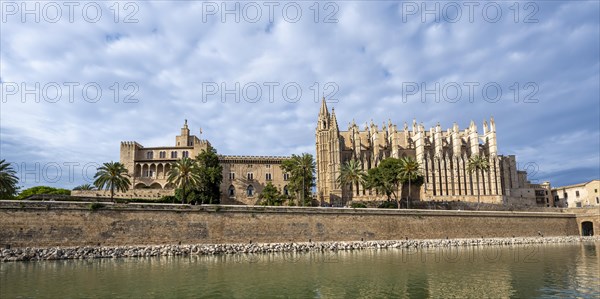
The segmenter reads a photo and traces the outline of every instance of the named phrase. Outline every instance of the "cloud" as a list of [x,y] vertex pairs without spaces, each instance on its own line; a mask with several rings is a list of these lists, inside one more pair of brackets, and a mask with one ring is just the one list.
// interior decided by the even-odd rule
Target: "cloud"
[[[82,165],[117,160],[120,140],[135,140],[146,146],[171,145],[184,119],[188,119],[194,134],[202,127],[204,135],[222,154],[279,155],[306,152],[314,153],[314,131],[321,95],[340,100],[328,105],[335,108],[341,130],[353,119],[360,124],[372,120],[378,125],[390,119],[399,126],[416,118],[428,127],[440,122],[445,129],[456,122],[464,129],[472,119],[479,123],[493,115],[497,124],[500,153],[517,155],[518,161],[538,163],[540,169],[535,178],[561,185],[597,178],[599,169],[600,63],[598,1],[566,1],[535,2],[532,7],[520,2],[518,15],[509,7],[512,3],[498,2],[503,13],[497,22],[487,21],[481,9],[487,2],[480,2],[471,21],[466,7],[461,2],[462,16],[455,22],[442,11],[447,2],[440,2],[439,22],[431,15],[422,15],[422,2],[415,2],[420,10],[413,15],[406,12],[411,2],[365,1],[337,2],[328,8],[321,1],[316,11],[312,3],[298,2],[302,12],[297,22],[292,22],[294,5],[279,1],[273,8],[272,23],[265,2],[256,2],[261,8],[261,17],[252,23],[252,6],[239,1],[240,22],[233,15],[221,16],[222,5],[233,9],[237,2],[158,2],[148,1],[126,7],[121,2],[116,23],[114,9],[101,1],[102,17],[96,24],[85,20],[79,6],[72,23],[64,13],[59,22],[51,23],[46,20],[21,22],[20,15],[7,15],[1,29],[0,76],[4,88],[12,84],[31,89],[54,82],[61,87],[62,97],[55,104],[42,97],[53,96],[52,85],[39,96],[28,94],[25,104],[21,100],[22,92],[11,96],[3,90],[5,99],[0,108],[0,156],[16,163],[78,162]],[[222,96],[226,91],[237,87],[242,94],[258,84],[262,93],[259,101],[251,104],[243,94],[237,102],[232,94]],[[487,83],[501,87],[502,95],[496,102],[482,94]],[[455,102],[449,101],[444,92],[452,89],[454,82],[461,87],[462,97]],[[72,187],[85,181],[80,173],[73,179],[63,178],[54,185]],[[303,95],[296,101],[289,101],[296,93],[284,94],[286,84],[300,87]],[[405,84],[417,84],[419,91],[413,95],[406,95]],[[206,87],[214,83],[220,88],[215,95],[208,93]],[[469,82],[476,83],[472,99],[468,99]],[[210,4],[217,3],[217,14],[207,14]],[[96,102],[94,86],[100,88],[102,95]],[[422,89],[435,89],[438,82],[439,88],[428,96]],[[79,84],[69,93],[69,81]],[[269,84],[273,84],[273,96],[269,98]],[[426,2],[428,8],[437,2]]]

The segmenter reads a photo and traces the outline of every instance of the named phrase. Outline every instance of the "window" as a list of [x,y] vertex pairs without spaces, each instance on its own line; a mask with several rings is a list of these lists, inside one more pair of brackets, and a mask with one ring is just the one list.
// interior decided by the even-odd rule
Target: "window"
[[284,173],[283,175],[284,179],[284,181],[288,181],[289,179],[289,174],[288,173]]
[[254,194],[254,187],[251,185],[250,184],[247,188],[247,196],[252,197]]
[[247,179],[249,180],[253,180],[253,173],[252,172],[248,172],[247,175]]
[[189,152],[187,151],[183,151],[182,153],[182,157],[187,158],[189,157]]
[[594,189],[594,192],[597,193],[598,193],[598,189]]
[[283,190],[284,194],[284,195],[288,196],[289,194],[289,192],[287,186],[288,185],[284,186]]
[[596,197],[596,203],[599,204],[600,204],[600,198],[598,197]]
[[162,158],[166,158],[166,152],[165,151],[161,151],[159,154],[159,157]]
[[568,198],[568,194],[565,192],[562,194],[565,196],[563,196],[565,199]]
[[193,141],[189,141],[189,146],[193,146]]
[[267,181],[271,181],[272,180],[272,176],[271,173],[266,173],[266,179]]
[[269,165],[268,163],[265,167],[268,169],[272,168],[271,167],[270,163]]
[[229,180],[235,180],[235,173],[234,172],[230,172],[229,175]]
[[230,185],[229,190],[228,188],[228,193],[229,197],[235,197],[235,189],[233,185]]
[[149,159],[153,159],[153,152],[147,152],[146,154],[146,158]]
[[582,208],[582,203],[580,202],[576,202],[576,207],[580,208],[581,206]]
[[579,191],[576,191],[576,197],[579,197],[580,195]]
[[176,151],[172,151],[171,154],[171,158],[176,159],[177,157],[177,152]]

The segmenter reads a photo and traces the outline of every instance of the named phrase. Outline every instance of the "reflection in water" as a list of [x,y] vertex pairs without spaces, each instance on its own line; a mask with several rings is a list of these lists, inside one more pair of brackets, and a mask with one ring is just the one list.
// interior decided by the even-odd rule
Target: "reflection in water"
[[233,255],[53,261],[6,263],[0,264],[0,298],[29,297],[162,297],[176,298],[185,297],[256,298],[275,297],[312,298],[377,298],[388,297],[421,298],[493,298],[572,297],[594,298],[600,296],[598,281],[600,257],[600,242],[592,243],[469,248],[441,248],[417,250],[398,249],[311,253],[241,254]]

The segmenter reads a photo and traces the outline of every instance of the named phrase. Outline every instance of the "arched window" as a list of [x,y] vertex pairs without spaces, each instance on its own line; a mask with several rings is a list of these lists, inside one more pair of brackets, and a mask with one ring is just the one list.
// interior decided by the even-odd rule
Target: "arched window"
[[289,191],[287,186],[288,185],[284,186],[283,191],[284,195],[288,196],[289,195]]
[[189,152],[187,151],[183,151],[182,153],[182,157],[186,158],[189,157]]
[[166,158],[166,152],[165,151],[161,151],[159,154],[159,157],[162,158]]
[[253,173],[252,172],[248,172],[247,175],[247,179],[249,180],[253,180]]
[[284,173],[283,175],[284,181],[288,181],[289,179],[289,174],[288,173]]
[[147,152],[146,154],[146,158],[149,159],[153,159],[153,152],[149,151],[151,152]]
[[234,197],[235,195],[235,187],[232,185],[231,184],[228,190],[228,193],[229,197]]
[[254,187],[251,185],[250,184],[247,188],[247,196],[252,197],[254,194]]
[[171,158],[176,159],[177,157],[177,152],[176,151],[172,151],[171,154]]
[[272,176],[271,173],[266,173],[266,179],[267,181],[271,181],[272,180]]

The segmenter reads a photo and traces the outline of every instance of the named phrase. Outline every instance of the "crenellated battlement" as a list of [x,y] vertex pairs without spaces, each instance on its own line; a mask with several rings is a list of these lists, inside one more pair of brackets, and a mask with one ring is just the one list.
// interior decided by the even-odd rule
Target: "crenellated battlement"
[[142,148],[144,147],[140,144],[134,141],[121,141],[121,147],[133,146],[136,147]]

